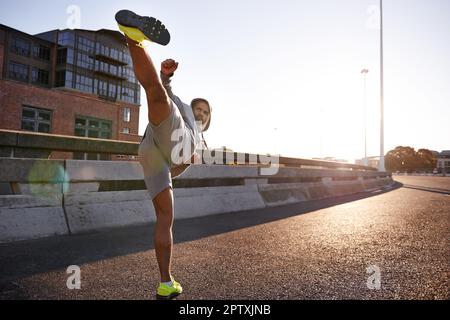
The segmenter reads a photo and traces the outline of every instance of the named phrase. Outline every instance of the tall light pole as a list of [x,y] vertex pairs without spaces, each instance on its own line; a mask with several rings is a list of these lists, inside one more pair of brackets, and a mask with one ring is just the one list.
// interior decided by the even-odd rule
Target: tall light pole
[[274,147],[273,152],[276,156],[277,152],[277,142],[278,144],[277,137],[277,128],[274,128]]
[[366,75],[367,75],[369,71],[368,69],[364,69],[360,72],[363,74],[364,80],[364,165],[366,166],[368,165],[367,150],[367,115],[366,117],[367,111],[366,112],[367,107],[366,86]]
[[[320,151],[319,149],[320,158],[324,159],[323,146],[323,134],[324,130],[325,129],[321,128],[320,133]],[[320,108],[320,117],[323,124],[324,114],[324,110],[322,105]]]
[[381,100],[380,121],[380,152],[379,171],[385,171],[384,147],[384,77],[383,70],[384,66],[383,55],[383,15],[382,0],[380,0],[380,93],[381,97],[380,102]]

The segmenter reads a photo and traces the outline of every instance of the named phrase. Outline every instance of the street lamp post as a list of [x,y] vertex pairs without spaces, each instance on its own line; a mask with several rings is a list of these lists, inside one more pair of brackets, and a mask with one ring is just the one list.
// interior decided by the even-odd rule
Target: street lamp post
[[274,128],[274,147],[273,151],[276,156],[277,153],[277,143],[278,145],[277,136],[277,128]]
[[380,99],[381,103],[380,118],[380,152],[379,171],[385,171],[384,147],[384,77],[383,70],[384,66],[383,55],[383,17],[382,0],[380,0]]
[[366,166],[368,165],[367,150],[367,114],[366,116],[367,110],[366,112],[367,107],[366,86],[366,75],[367,75],[369,71],[368,69],[364,69],[360,72],[363,74],[364,80],[364,165]]

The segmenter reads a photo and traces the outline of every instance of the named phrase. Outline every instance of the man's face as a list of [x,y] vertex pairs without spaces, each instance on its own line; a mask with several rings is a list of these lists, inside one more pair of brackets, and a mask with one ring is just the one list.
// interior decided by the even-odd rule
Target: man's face
[[194,116],[196,121],[201,121],[204,127],[206,125],[209,120],[210,116],[210,113],[209,108],[207,104],[203,102],[197,102],[193,108],[193,110]]

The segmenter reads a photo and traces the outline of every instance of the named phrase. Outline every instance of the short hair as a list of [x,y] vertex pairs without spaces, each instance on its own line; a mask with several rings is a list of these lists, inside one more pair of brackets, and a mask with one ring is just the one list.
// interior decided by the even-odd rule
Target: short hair
[[205,126],[204,130],[203,130],[204,132],[208,130],[210,126],[211,121],[211,117],[212,109],[209,103],[206,99],[202,98],[197,98],[193,100],[192,100],[191,104],[191,108],[192,108],[196,107],[194,106],[201,102],[205,103],[208,106],[210,114],[208,122]]
[[192,107],[193,107],[197,104],[201,102],[202,102],[208,105],[209,109],[211,109],[209,102],[206,99],[202,98],[197,98],[193,100],[192,99],[191,106]]

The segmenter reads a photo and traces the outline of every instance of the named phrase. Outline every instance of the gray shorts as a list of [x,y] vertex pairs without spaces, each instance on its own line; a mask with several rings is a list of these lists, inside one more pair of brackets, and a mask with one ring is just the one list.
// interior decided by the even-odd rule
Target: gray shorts
[[[143,168],[145,183],[152,200],[160,193],[169,187],[173,189],[170,168],[175,165],[180,163],[180,158],[186,160],[190,158],[195,150],[195,144],[192,130],[187,126],[176,105],[171,100],[171,114],[158,127],[149,122],[146,133],[139,147],[139,160]],[[180,153],[175,152],[179,157],[172,155],[174,148],[181,149]],[[181,150],[182,145],[187,148]]]

